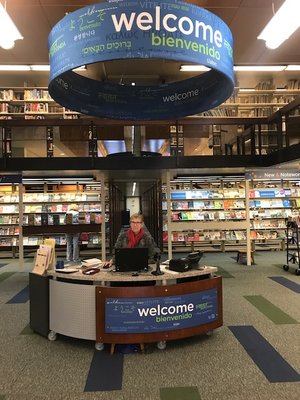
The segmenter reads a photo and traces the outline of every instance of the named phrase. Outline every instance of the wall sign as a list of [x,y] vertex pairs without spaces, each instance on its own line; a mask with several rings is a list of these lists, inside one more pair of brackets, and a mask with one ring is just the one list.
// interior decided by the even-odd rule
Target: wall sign
[[105,305],[105,333],[126,333],[128,334],[159,332],[193,327],[212,322],[218,319],[218,297],[217,289],[213,288],[202,292],[182,295],[147,298],[106,298]]
[[[195,114],[215,107],[224,102],[232,93],[234,85],[232,35],[228,27],[220,18],[204,9],[191,4],[176,0],[167,0],[160,4],[152,1],[134,1],[112,0],[82,8],[64,17],[51,31],[48,40],[50,63],[50,72],[49,93],[58,103],[75,111],[90,115],[116,119],[137,120],[166,119],[182,117]],[[141,86],[121,85],[110,82],[102,82],[81,76],[71,70],[82,65],[117,60],[121,63],[125,59],[154,59],[173,60],[178,62],[202,64],[212,69],[208,72],[185,80],[154,86]]]
[[273,169],[265,169],[249,170],[245,172],[245,180],[262,179],[266,179],[295,180],[300,180],[300,170],[294,169],[277,169],[271,168]]
[[22,183],[22,175],[0,175],[0,184],[9,184],[18,183]]

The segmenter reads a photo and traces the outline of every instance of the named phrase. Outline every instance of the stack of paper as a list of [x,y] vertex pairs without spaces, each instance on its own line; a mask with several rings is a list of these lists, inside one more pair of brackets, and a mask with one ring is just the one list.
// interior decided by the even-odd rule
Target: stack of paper
[[87,259],[82,261],[82,266],[85,267],[91,268],[101,266],[99,265],[103,262],[101,260],[96,258],[91,258],[93,259]]

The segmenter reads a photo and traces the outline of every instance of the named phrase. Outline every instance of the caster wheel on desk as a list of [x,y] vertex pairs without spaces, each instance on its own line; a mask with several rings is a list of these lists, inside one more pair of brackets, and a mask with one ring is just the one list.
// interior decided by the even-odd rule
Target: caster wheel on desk
[[300,270],[298,269],[297,270],[296,268],[295,273],[298,277],[300,274]]
[[166,347],[166,341],[161,341],[157,343],[157,348],[160,350],[164,350]]
[[104,349],[104,344],[100,342],[96,342],[95,345],[95,349],[98,351],[103,351]]
[[57,338],[57,333],[53,331],[50,331],[48,334],[48,340],[53,341],[55,341]]
[[208,335],[209,337],[213,335],[213,330],[209,330],[211,331],[208,331],[205,333],[207,337]]
[[284,265],[283,268],[286,272],[287,271],[289,270],[289,266],[288,265]]

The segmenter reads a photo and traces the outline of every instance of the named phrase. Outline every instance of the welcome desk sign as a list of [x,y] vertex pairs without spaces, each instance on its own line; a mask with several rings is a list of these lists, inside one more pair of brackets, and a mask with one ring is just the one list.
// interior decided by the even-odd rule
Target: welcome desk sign
[[[215,107],[222,103],[232,94],[234,86],[232,34],[227,25],[218,17],[212,13],[195,5],[175,0],[167,0],[163,2],[111,0],[82,8],[67,15],[55,25],[49,35],[48,41],[50,60],[50,73],[49,92],[53,99],[62,105],[75,111],[93,116],[127,120],[157,120],[177,118],[202,112]],[[85,77],[72,70],[85,65],[116,60],[121,63],[128,59],[135,60],[165,60],[183,63],[200,64],[210,68],[207,72],[188,79],[154,86],[141,86],[123,85],[111,82],[104,82]]]
[[191,336],[207,332],[222,326],[223,322],[222,299],[222,284],[220,275],[213,278],[173,285],[159,286],[125,287],[116,288],[96,286],[96,336],[98,342],[113,343],[133,343],[132,341],[139,343],[153,342],[157,340],[169,340]]

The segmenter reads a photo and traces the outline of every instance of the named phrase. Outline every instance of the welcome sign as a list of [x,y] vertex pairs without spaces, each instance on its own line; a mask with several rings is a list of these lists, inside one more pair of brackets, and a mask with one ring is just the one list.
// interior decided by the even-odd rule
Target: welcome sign
[[[232,93],[234,85],[232,36],[228,27],[220,18],[204,9],[191,4],[175,0],[168,0],[161,3],[150,1],[132,1],[112,0],[79,9],[63,18],[52,30],[49,36],[50,77],[49,90],[50,94],[58,103],[75,111],[96,116],[132,120],[166,119],[191,115],[213,108],[225,101]],[[141,86],[121,85],[110,82],[102,82],[75,74],[72,69],[84,65],[115,60],[126,60],[147,59],[151,60],[158,59],[204,65],[210,68],[208,72],[185,80],[153,86]]]
[[218,320],[218,296],[217,289],[215,288],[201,292],[182,295],[171,296],[150,298],[107,298],[105,302],[105,333],[125,333],[129,334],[159,332],[193,327],[212,322]]

